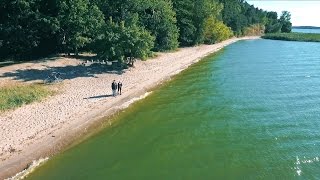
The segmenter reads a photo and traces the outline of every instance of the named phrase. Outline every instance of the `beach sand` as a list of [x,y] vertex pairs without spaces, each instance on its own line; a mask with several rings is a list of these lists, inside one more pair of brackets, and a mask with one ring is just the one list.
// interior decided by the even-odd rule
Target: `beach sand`
[[[69,77],[60,84],[49,86],[57,91],[57,94],[42,101],[23,106],[19,108],[0,114],[0,179],[8,178],[23,170],[34,160],[51,156],[63,150],[67,147],[76,142],[79,138],[89,134],[91,129],[101,125],[105,119],[104,117],[109,116],[128,106],[133,101],[143,97],[150,90],[204,57],[219,50],[224,47],[239,40],[248,39],[256,39],[260,37],[244,37],[231,39],[212,45],[202,45],[194,47],[182,48],[175,52],[163,53],[159,53],[157,57],[146,61],[137,61],[134,68],[127,69],[122,72],[114,71],[101,71],[90,66],[86,67],[78,67],[82,60],[58,57],[56,60],[49,59],[41,61],[13,65],[0,68],[0,87],[8,84],[17,82],[24,83],[31,83],[41,81],[46,73],[53,69],[62,72],[62,76]],[[112,98],[111,83],[114,80],[123,82],[123,91],[122,95]]]

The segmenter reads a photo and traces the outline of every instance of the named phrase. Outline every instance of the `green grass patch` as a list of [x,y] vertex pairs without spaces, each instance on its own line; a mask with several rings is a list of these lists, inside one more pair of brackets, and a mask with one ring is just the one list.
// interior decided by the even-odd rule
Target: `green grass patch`
[[261,38],[268,39],[279,40],[292,41],[296,41],[313,42],[320,42],[320,34],[314,33],[268,33],[270,34],[266,34]]
[[43,85],[33,84],[29,85],[13,85],[5,87],[0,87],[0,112],[22,106],[22,105],[31,103],[35,101],[39,101],[43,99],[48,96],[53,94],[53,92]]

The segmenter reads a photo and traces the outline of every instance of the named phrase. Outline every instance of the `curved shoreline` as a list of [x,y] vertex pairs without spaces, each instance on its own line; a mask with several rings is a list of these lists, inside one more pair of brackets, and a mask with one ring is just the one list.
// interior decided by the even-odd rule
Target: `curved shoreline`
[[[101,128],[101,125],[105,123],[105,117],[111,116],[120,110],[124,109],[136,99],[137,100],[149,91],[195,63],[199,61],[204,57],[218,51],[224,47],[240,40],[255,39],[260,37],[244,37],[231,39],[212,45],[204,45],[193,47],[183,48],[176,52],[168,53],[161,53],[158,57],[148,61],[140,61],[136,63],[136,67],[128,70],[121,75],[117,74],[100,74],[93,77],[82,77],[66,81],[62,93],[46,101],[32,104],[4,114],[0,116],[0,123],[4,125],[4,129],[0,129],[0,135],[4,137],[4,141],[0,143],[0,149],[6,145],[11,144],[18,151],[7,153],[3,149],[0,152],[1,163],[0,168],[0,179],[8,178],[24,169],[34,160],[54,155],[79,142],[79,138],[83,139],[91,134],[93,129]],[[115,98],[106,96],[105,93],[110,94],[109,85],[113,79],[124,81],[124,94]],[[39,109],[43,112],[49,112],[44,114],[39,113]]]

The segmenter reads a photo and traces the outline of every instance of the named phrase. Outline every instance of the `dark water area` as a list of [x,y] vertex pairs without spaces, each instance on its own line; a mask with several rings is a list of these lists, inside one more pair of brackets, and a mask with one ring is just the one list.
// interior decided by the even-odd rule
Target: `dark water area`
[[142,100],[122,112],[116,117],[113,125],[103,130],[96,135],[82,143],[53,158],[33,173],[28,179],[163,179],[315,179],[320,177],[320,52],[320,43],[277,41],[260,39],[241,41],[231,45],[215,55],[205,59],[186,70]]

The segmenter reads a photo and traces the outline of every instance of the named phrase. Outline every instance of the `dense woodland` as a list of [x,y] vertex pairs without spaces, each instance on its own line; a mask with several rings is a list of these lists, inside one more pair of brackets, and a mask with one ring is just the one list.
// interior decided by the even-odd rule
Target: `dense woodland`
[[85,51],[95,53],[101,59],[123,61],[128,58],[136,58],[145,59],[157,51],[170,51],[182,46],[191,46],[204,43],[211,44],[227,39],[233,36],[255,35],[263,33],[291,32],[290,12],[283,12],[279,18],[277,12],[268,12],[254,7],[243,0],[49,0],[0,0],[0,59],[29,59],[57,53],[76,53]]

